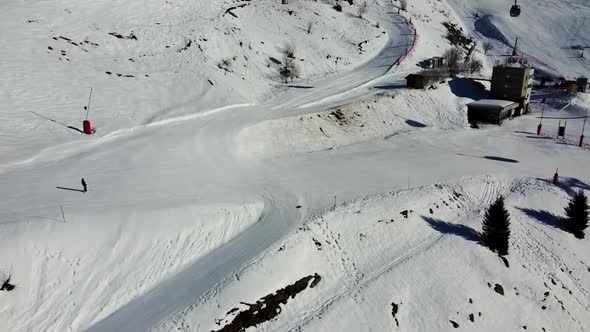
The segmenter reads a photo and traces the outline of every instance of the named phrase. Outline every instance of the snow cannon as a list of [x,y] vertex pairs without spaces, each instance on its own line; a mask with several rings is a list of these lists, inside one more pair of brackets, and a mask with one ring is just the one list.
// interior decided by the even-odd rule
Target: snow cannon
[[91,122],[88,120],[84,120],[83,123],[83,130],[84,134],[89,135],[93,134],[92,133]]

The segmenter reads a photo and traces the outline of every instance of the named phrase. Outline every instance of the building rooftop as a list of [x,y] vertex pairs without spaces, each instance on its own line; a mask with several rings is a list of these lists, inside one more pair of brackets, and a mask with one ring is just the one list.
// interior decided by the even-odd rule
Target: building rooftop
[[515,107],[515,109],[518,105],[517,103],[510,101],[494,99],[483,99],[467,104],[468,107],[479,108],[502,109],[510,107]]

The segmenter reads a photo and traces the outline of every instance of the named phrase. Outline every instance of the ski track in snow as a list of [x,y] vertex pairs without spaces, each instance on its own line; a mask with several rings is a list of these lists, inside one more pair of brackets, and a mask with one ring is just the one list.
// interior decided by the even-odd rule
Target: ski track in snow
[[[408,262],[415,257],[433,248],[440,240],[449,235],[447,234],[439,234],[427,239],[413,248],[405,252],[400,256],[392,260],[386,264],[360,279],[355,280],[354,284],[327,299],[316,309],[307,311],[304,317],[297,321],[290,321],[280,328],[284,330],[289,326],[304,326],[330,309],[330,307],[337,303],[346,297],[373,284],[375,281],[399,266]],[[488,177],[485,180],[485,185],[480,197],[476,202],[470,202],[471,206],[466,206],[467,212],[462,216],[451,223],[461,225],[466,224],[480,213],[480,211],[491,203],[498,197],[499,190],[497,181]],[[502,194],[504,196],[511,191],[508,187]]]
[[[91,332],[108,331],[146,331],[171,315],[190,306],[213,289],[225,279],[233,275],[248,262],[252,260],[295,227],[302,221],[301,214],[292,212],[292,203],[298,199],[289,194],[280,194],[276,189],[265,198],[264,211],[261,218],[256,224],[173,277],[167,279],[148,292],[133,300],[106,318],[96,323],[85,331]],[[317,86],[325,86],[308,93],[302,94],[293,90],[285,92],[280,97],[270,101],[272,111],[280,110],[284,113],[291,113],[293,109],[312,104],[361,86],[387,73],[391,69],[410,43],[412,31],[402,17],[394,14],[394,7],[386,6],[386,15],[381,26],[387,30],[388,41],[377,55],[355,69],[318,82]],[[159,121],[149,126],[159,126],[183,121],[240,106],[230,106],[202,114]],[[170,301],[163,299],[175,299]]]
[[[293,160],[294,168],[309,169],[310,174],[300,171],[287,180],[281,178],[290,175],[273,169],[284,167],[288,160],[250,160],[236,151],[235,140],[242,129],[264,121],[313,113],[378,93],[370,88],[385,81],[400,84],[403,67],[395,67],[396,62],[411,43],[413,31],[387,1],[379,1],[381,18],[380,26],[387,31],[387,40],[377,54],[352,70],[313,82],[314,89],[291,89],[280,93],[263,104],[236,104],[213,109],[199,114],[174,116],[162,120],[158,117],[149,118],[139,127],[117,130],[89,144],[78,142],[52,147],[23,162],[0,165],[0,175],[17,177],[14,183],[21,185],[41,179],[43,168],[56,174],[54,181],[67,179],[66,175],[55,170],[61,163],[73,163],[71,167],[92,165],[92,159],[107,155],[120,157],[126,168],[116,164],[87,170],[92,175],[111,173],[122,178],[152,167],[164,181],[171,174],[193,171],[194,159],[182,157],[168,161],[176,150],[181,154],[192,153],[209,173],[202,176],[213,179],[204,190],[214,191],[218,185],[234,186],[217,199],[227,199],[224,194],[258,197],[265,205],[258,221],[235,237],[144,293],[130,300],[105,318],[94,318],[87,330],[93,332],[150,330],[168,318],[214,297],[239,274],[263,259],[269,249],[307,220],[315,221],[328,205],[325,198],[314,200],[332,190],[345,193],[345,198],[360,197],[390,188],[382,183],[354,187],[366,180],[366,174],[381,172],[389,167],[387,160],[396,160],[396,167],[410,170],[418,185],[441,180],[431,172],[433,167],[449,168],[443,175],[453,177],[501,171],[509,171],[519,174],[545,174],[546,165],[568,154],[562,150],[554,149],[555,157],[545,155],[536,158],[544,143],[529,143],[527,151],[519,151],[515,138],[498,129],[483,129],[477,133],[471,131],[455,135],[426,132],[419,142],[412,136],[343,148],[341,153],[310,154],[309,160]],[[365,276],[356,276],[352,288],[333,294],[293,322],[285,322],[282,326],[306,325],[324,313],[352,292],[367,288],[390,271],[429,251],[444,238],[444,233],[432,236]],[[508,194],[521,184],[517,181],[506,186],[491,176],[481,178],[483,185],[481,192],[462,201],[469,210],[453,222],[463,224],[472,219],[498,196]],[[162,186],[160,196],[139,185],[146,195],[119,204],[139,206],[140,201],[147,199],[148,204],[173,193],[175,200],[191,202],[197,198],[197,191],[175,192],[182,180]],[[484,153],[504,157],[522,158],[522,163],[509,166],[484,164]],[[131,154],[127,161],[125,151],[148,145],[154,141],[163,141],[162,145],[137,157]],[[380,179],[397,186],[406,182],[406,174],[385,174]],[[315,177],[332,179],[332,187],[314,194]],[[49,205],[38,195],[32,195],[31,204],[45,210]],[[355,264],[343,259],[343,268],[351,277],[357,274]],[[549,252],[541,242],[527,243],[531,250]],[[367,166],[362,156],[370,154],[381,161]],[[478,142],[472,146],[456,144],[454,140],[471,140]],[[319,225],[326,237],[334,236],[327,226]],[[580,284],[574,284],[582,296],[589,296]],[[257,173],[254,167],[266,162],[270,164]],[[454,163],[466,164],[461,170],[453,170]],[[146,166],[146,155],[158,159]],[[339,181],[341,174],[359,177]],[[459,119],[443,119],[460,127]],[[552,271],[538,270],[540,276],[551,275]],[[558,257],[543,257],[548,262],[559,261]],[[348,254],[341,248],[335,248],[345,259]],[[46,276],[47,265],[41,265],[41,275]],[[345,163],[346,154],[358,155]],[[437,104],[433,96],[427,97],[429,104]],[[574,169],[569,172],[579,176],[583,171]],[[522,129],[514,125],[508,124],[508,129]],[[46,294],[40,293],[40,307]],[[319,186],[331,182],[317,180]],[[441,147],[439,141],[451,142]],[[583,307],[583,297],[576,298]],[[470,151],[473,155],[457,156]],[[337,171],[333,173],[332,163],[337,166]],[[38,173],[25,173],[36,168]],[[191,137],[193,141],[186,143],[186,137]],[[505,143],[505,147],[497,145],[498,141]],[[214,182],[223,177],[226,182]],[[40,278],[41,285],[49,281]],[[475,136],[485,137],[476,141]],[[315,169],[314,161],[320,161]],[[414,148],[422,149],[416,154]],[[579,160],[587,161],[583,155]]]

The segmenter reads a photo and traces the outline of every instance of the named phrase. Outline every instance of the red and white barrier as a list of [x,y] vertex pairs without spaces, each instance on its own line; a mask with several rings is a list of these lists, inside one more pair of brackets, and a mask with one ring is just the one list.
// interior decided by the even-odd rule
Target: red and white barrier
[[408,46],[404,52],[404,54],[399,57],[396,61],[397,65],[400,65],[405,59],[413,49],[415,46],[417,38],[417,35],[415,27],[411,21],[411,18],[409,19],[402,15],[399,16],[401,16],[406,20],[406,24],[412,29],[412,40],[410,45]]

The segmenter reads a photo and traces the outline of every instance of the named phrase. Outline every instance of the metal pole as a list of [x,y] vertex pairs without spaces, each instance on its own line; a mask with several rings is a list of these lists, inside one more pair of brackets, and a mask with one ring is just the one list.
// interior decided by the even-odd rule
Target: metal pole
[[588,115],[588,108],[586,108],[586,117],[585,115],[583,124],[582,133],[580,137],[579,143],[579,147],[583,147],[584,139],[585,126]]
[[63,210],[63,206],[61,204],[60,207],[62,214],[63,222],[66,223],[65,215]]
[[583,126],[582,131],[582,135],[584,135],[586,121],[588,116],[588,107],[586,110],[586,114],[584,118]]
[[88,119],[88,115],[89,113],[91,100],[92,94],[92,88],[90,88],[90,92],[88,104],[86,111],[87,110],[86,116],[86,120]]

